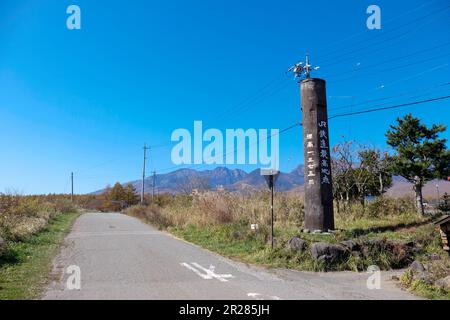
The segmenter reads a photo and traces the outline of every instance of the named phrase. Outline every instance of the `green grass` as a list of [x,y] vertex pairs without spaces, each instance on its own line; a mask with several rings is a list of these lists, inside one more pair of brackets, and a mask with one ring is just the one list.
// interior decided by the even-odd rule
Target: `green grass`
[[450,291],[445,290],[428,284],[420,280],[415,280],[411,285],[409,289],[411,292],[417,295],[428,299],[437,300],[450,300]]
[[341,230],[335,234],[323,235],[300,233],[298,227],[290,225],[276,225],[275,231],[276,245],[273,251],[268,244],[270,230],[266,227],[261,229],[256,233],[250,230],[249,226],[244,223],[237,223],[200,226],[193,224],[183,227],[169,227],[168,231],[188,241],[220,254],[243,262],[271,267],[279,267],[310,271],[339,271],[343,270],[364,271],[369,266],[374,264],[385,270],[397,265],[396,257],[390,252],[375,252],[371,256],[351,255],[346,261],[332,266],[326,266],[315,261],[311,256],[309,250],[301,254],[291,252],[285,248],[285,244],[292,236],[298,236],[309,243],[318,242],[338,243],[343,240],[354,239],[383,239],[404,242],[415,241],[421,248],[416,254],[416,259],[430,253],[438,253],[442,251],[439,236],[429,222],[419,217],[404,216],[391,219],[361,219],[340,224]]
[[[285,249],[284,244],[291,237],[295,235],[299,235],[295,228],[291,228],[287,226],[275,228],[276,245],[273,251],[270,247],[269,240],[269,228],[262,228],[257,232],[251,231],[248,225],[240,223],[234,223],[230,224],[214,225],[200,227],[192,224],[185,227],[170,227],[167,231],[185,240],[222,255],[245,263],[261,265],[267,267],[273,268],[277,267],[313,271],[321,271],[325,269],[324,265],[313,260],[309,252],[298,254]],[[309,242],[318,241],[322,241],[335,242],[335,237],[332,235],[303,234],[300,236]],[[343,270],[347,267],[343,265],[336,268]]]
[[243,227],[237,224],[220,225],[200,227],[191,224],[184,228],[176,227],[171,227],[168,231],[179,237],[196,244],[225,256],[243,259],[250,253],[259,251],[265,247],[257,237],[252,238],[248,238],[246,233],[243,229]]
[[38,298],[47,282],[52,260],[57,253],[62,242],[75,220],[80,215],[77,213],[65,213],[58,216],[48,224],[46,228],[38,234],[33,236],[28,240],[23,242],[10,242],[8,253],[0,259],[0,300],[21,300]]

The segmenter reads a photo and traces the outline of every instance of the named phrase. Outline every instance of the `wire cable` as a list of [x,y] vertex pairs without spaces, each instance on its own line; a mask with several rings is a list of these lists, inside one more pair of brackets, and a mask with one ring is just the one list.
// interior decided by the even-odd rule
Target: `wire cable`
[[365,110],[346,113],[338,114],[332,116],[328,118],[329,120],[337,118],[350,116],[362,114],[371,113],[384,110],[388,110],[393,109],[409,106],[422,104],[441,100],[450,99],[450,96],[444,96],[440,97],[432,98],[429,99],[400,104],[392,106],[376,108]]

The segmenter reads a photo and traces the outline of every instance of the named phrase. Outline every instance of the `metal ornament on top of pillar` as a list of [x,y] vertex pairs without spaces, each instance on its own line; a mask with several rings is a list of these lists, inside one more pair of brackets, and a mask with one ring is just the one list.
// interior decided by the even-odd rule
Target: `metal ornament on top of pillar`
[[319,69],[317,67],[313,68],[309,63],[309,59],[307,55],[305,64],[299,63],[291,68],[297,78],[301,79],[300,84],[301,104],[303,116],[304,167],[305,191],[305,228],[313,232],[327,232],[335,229],[334,220],[332,186],[331,155],[329,141],[329,130],[327,110],[326,87],[326,83],[323,79],[310,78],[310,71]]

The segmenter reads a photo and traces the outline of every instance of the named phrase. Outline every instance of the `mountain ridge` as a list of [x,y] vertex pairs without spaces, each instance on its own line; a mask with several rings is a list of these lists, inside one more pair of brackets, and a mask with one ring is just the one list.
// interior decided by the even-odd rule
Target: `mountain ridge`
[[[259,168],[249,172],[239,169],[230,169],[226,167],[216,167],[218,168],[208,170],[200,171],[194,169],[184,168],[180,169],[164,174],[156,174],[156,189],[157,193],[183,193],[196,188],[200,185],[204,187],[206,186],[210,189],[216,189],[220,188],[229,191],[238,192],[253,191],[262,189],[266,187],[265,178],[261,176]],[[276,182],[276,191],[303,192],[304,182],[304,165],[299,165],[289,172],[281,172]],[[396,176],[393,180],[393,186],[387,191],[387,195],[395,197],[409,195],[413,195],[412,185],[403,178]],[[442,180],[438,181],[434,180],[428,183],[424,189],[424,195],[430,197],[435,196],[437,192],[435,185],[439,183],[440,193],[443,194],[446,192],[450,194],[450,182]],[[146,178],[144,182],[145,192],[150,194],[152,190],[153,176]],[[123,183],[125,185],[132,184],[138,193],[141,193],[142,180],[135,180]],[[92,193],[93,194],[100,194],[104,192],[104,188]]]

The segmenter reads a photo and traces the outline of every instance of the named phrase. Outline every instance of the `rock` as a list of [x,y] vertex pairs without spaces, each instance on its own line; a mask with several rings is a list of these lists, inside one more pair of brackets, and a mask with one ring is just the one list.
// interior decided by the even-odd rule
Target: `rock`
[[232,237],[235,239],[241,239],[242,237],[242,236],[241,232],[240,232],[236,230],[235,229],[232,233]]
[[301,253],[302,252],[306,249],[306,242],[303,240],[297,237],[293,237],[287,242],[286,247],[288,249],[297,252]]
[[310,230],[308,229],[303,229],[302,232],[305,233],[310,233]]
[[425,255],[425,258],[430,261],[437,261],[442,259],[440,255],[436,253],[433,253]]
[[414,272],[423,272],[425,271],[425,267],[424,266],[420,261],[416,260],[410,265],[410,269]]
[[450,290],[450,276],[447,276],[447,277],[440,279],[439,279],[434,283],[435,285],[436,286],[440,288]]
[[340,242],[340,244],[347,248],[349,250],[353,252],[358,251],[360,250],[360,246],[355,241],[351,240],[348,240]]
[[426,271],[422,271],[424,272],[420,272],[415,278],[415,279],[420,280],[427,284],[433,284],[433,279],[432,274]]
[[0,237],[0,256],[4,253],[6,252],[6,242],[2,239],[4,238]]
[[318,261],[323,261],[328,264],[336,263],[343,260],[348,257],[349,251],[344,246],[340,245],[332,244],[322,242],[318,242],[311,245],[311,254],[314,259]]

